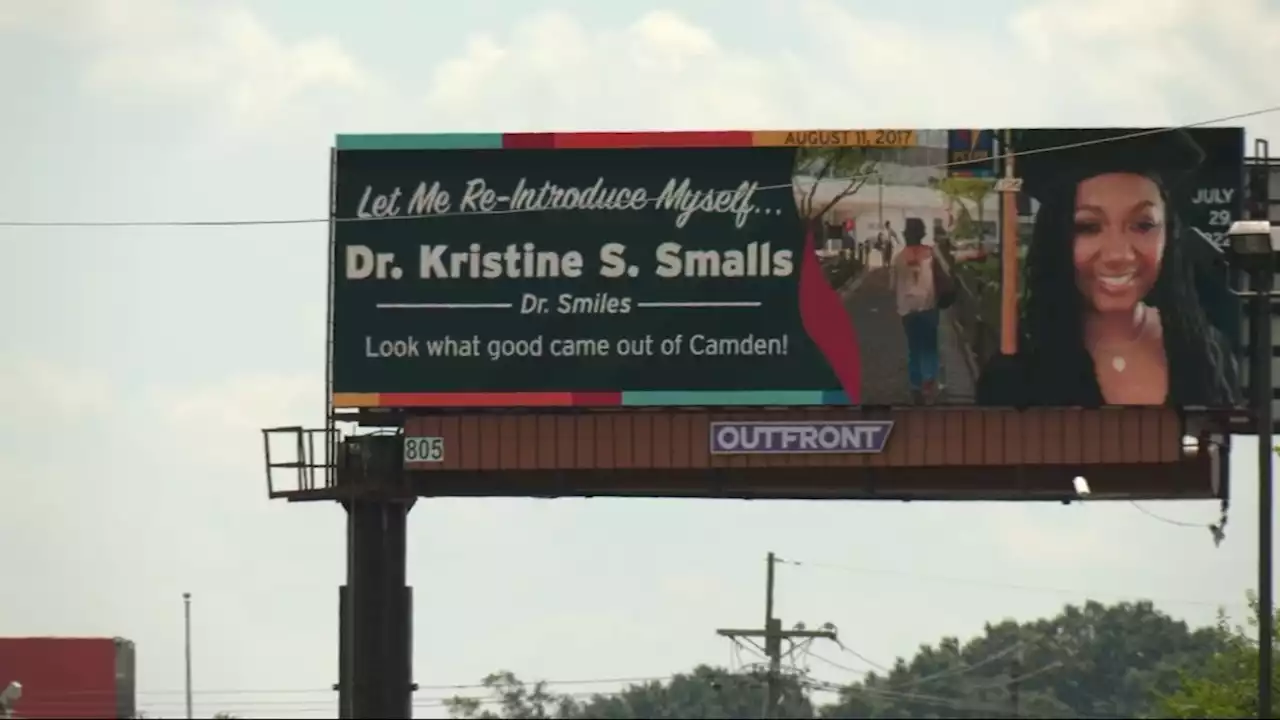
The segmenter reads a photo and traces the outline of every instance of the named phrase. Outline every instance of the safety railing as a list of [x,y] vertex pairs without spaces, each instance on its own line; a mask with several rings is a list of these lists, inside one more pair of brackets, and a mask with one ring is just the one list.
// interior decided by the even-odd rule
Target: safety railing
[[285,498],[332,489],[334,485],[334,460],[339,439],[338,430],[333,428],[307,428],[294,426],[264,429],[264,454],[268,494],[270,498]]

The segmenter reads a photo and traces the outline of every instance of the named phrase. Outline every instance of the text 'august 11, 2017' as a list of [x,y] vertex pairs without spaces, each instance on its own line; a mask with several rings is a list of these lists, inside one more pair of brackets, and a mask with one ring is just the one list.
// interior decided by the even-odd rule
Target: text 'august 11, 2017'
[[551,337],[539,335],[519,339],[507,338],[484,338],[479,335],[430,337],[405,336],[396,338],[378,338],[366,335],[364,339],[364,355],[369,358],[473,358],[477,360],[496,362],[511,358],[614,358],[688,355],[699,356],[779,356],[788,354],[790,343],[788,335],[766,336],[751,334],[740,337],[721,337],[696,333],[657,337],[651,334],[619,338]]

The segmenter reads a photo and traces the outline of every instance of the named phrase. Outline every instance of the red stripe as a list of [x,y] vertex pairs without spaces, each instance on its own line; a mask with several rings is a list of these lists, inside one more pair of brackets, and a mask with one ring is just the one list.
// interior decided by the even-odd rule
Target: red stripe
[[622,405],[622,392],[550,393],[517,393],[380,393],[378,407],[567,407],[571,406],[606,407],[616,407]]
[[554,149],[556,135],[552,133],[513,133],[503,135],[502,145],[504,149]]
[[677,148],[682,147],[753,147],[753,133],[746,131],[724,131],[720,132],[635,132],[613,133],[567,133],[554,135],[554,147],[559,149]]
[[610,407],[622,406],[622,393],[618,392],[597,392],[593,393],[572,393],[572,405],[577,406]]
[[570,393],[382,393],[378,407],[565,407],[574,405],[574,396]]

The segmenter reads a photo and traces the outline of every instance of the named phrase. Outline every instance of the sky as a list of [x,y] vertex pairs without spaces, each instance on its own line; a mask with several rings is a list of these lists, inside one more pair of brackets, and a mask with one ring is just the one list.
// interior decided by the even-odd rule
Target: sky
[[[0,134],[0,221],[100,221],[325,218],[329,151],[334,133],[806,127],[970,127],[1183,124],[1280,105],[1280,82],[1270,70],[1280,53],[1280,3],[1273,0],[986,0],[895,3],[813,0],[558,1],[474,0],[468,3],[187,0],[0,0]],[[334,504],[293,505],[267,500],[260,428],[321,423],[327,228],[314,225],[198,228],[0,228],[0,404],[0,476],[8,489],[0,506],[0,635],[124,636],[138,643],[140,707],[155,716],[182,712],[182,592],[192,592],[196,713],[333,717],[338,589],[344,574],[342,509]],[[730,647],[713,630],[762,622],[765,553],[813,564],[779,567],[777,609],[786,624],[833,622],[849,649],[885,665],[944,635],[973,636],[989,621],[1050,615],[1067,602],[1147,598],[1190,623],[1211,623],[1219,605],[1237,613],[1256,574],[1256,445],[1242,438],[1233,454],[1231,521],[1221,548],[1203,526],[1218,517],[1214,502],[1148,503],[1138,508],[1126,503],[990,504],[621,500],[428,500],[412,510],[409,544],[419,718],[439,715],[437,686],[474,683],[495,669],[556,681],[657,676],[730,659]],[[844,683],[868,666],[828,646],[817,652],[850,670],[813,662],[815,677]],[[1280,138],[1280,113],[1245,119],[1249,137]],[[568,693],[616,686],[559,684]]]

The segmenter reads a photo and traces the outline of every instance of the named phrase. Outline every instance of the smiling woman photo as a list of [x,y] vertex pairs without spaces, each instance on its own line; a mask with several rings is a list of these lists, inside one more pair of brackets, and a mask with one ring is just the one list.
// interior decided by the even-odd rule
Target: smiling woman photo
[[[1185,131],[1168,131],[1120,140],[1112,139],[1130,131],[1077,130],[1020,132],[1014,139],[1018,174],[1023,178],[1025,191],[1040,202],[1024,267],[1025,292],[1020,315],[1017,355],[994,357],[982,371],[978,388],[979,404],[1012,406],[1189,405],[1219,407],[1237,404],[1236,364],[1221,333],[1209,323],[1196,290],[1196,279],[1186,244],[1206,240],[1180,232],[1176,200],[1188,189],[1183,185],[1203,160],[1203,152]],[[1093,142],[1067,150],[1037,150]]]

